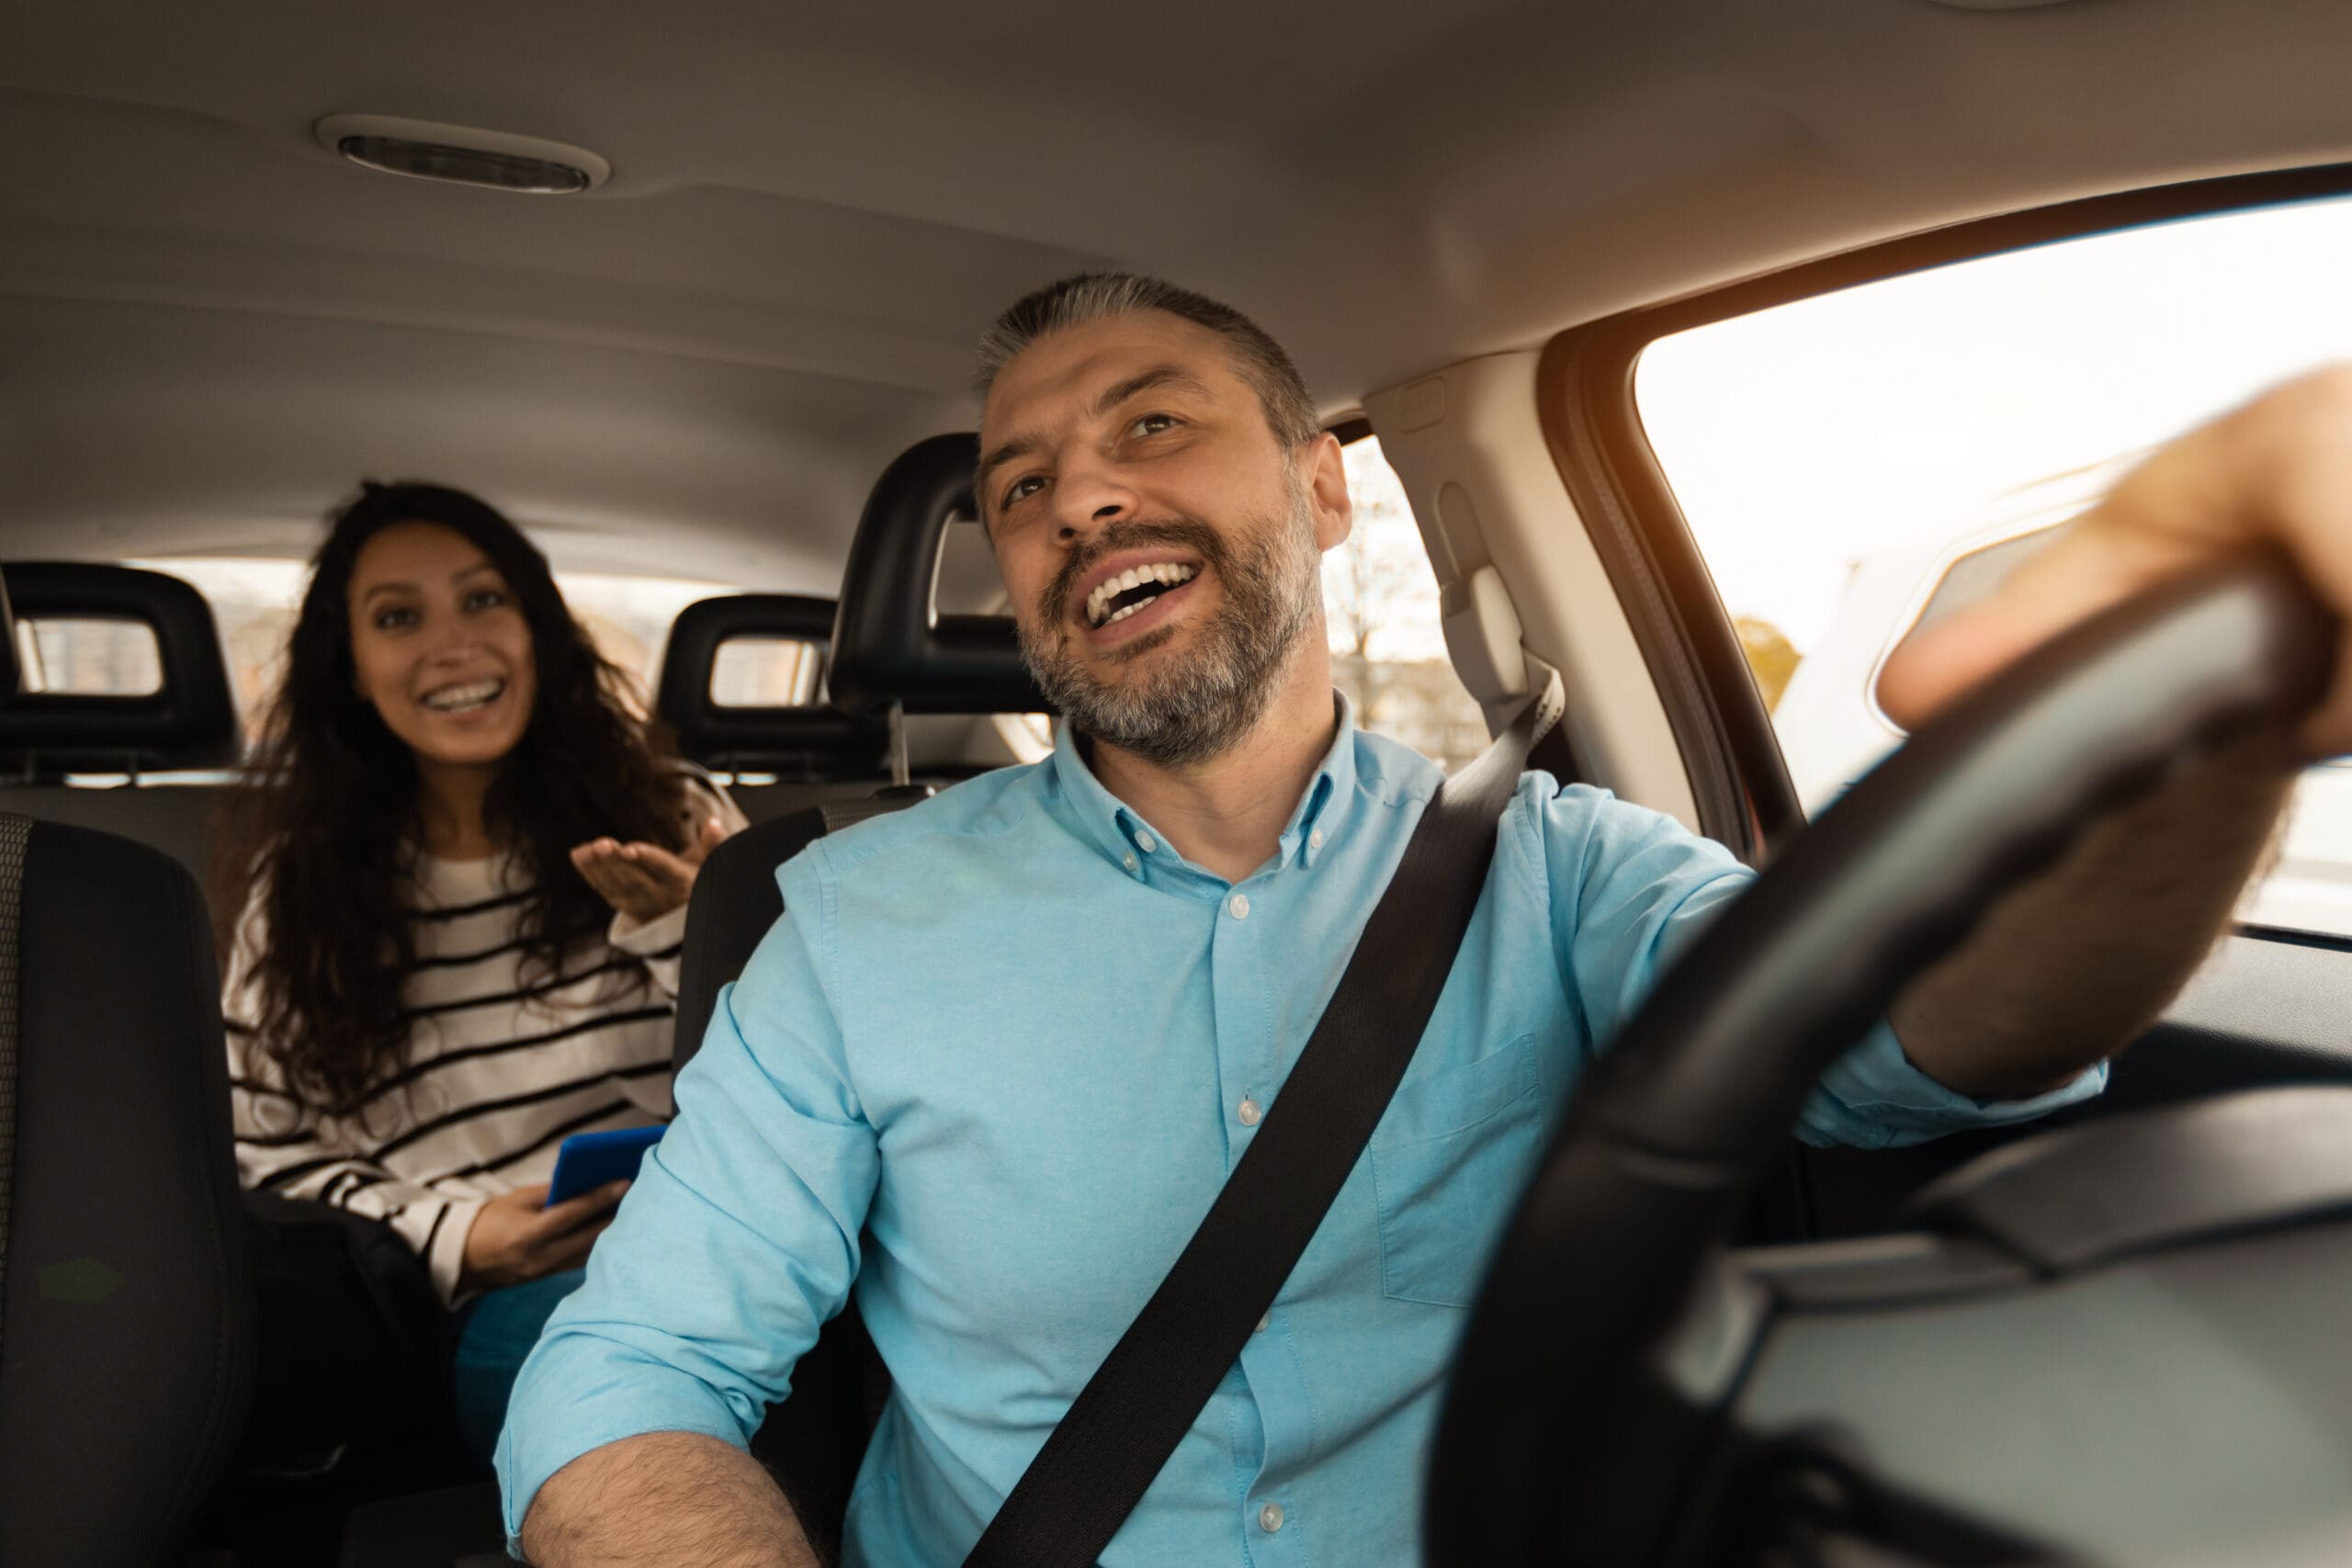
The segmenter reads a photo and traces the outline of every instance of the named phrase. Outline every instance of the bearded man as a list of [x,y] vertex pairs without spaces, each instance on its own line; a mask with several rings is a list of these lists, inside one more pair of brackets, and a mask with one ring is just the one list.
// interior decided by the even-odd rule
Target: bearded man
[[[1018,302],[984,339],[978,504],[1035,674],[1067,717],[1054,754],[817,842],[778,872],[786,906],[675,1088],[680,1113],[522,1374],[499,1455],[509,1530],[536,1562],[813,1563],[788,1505],[743,1444],[852,1284],[894,1384],[849,1508],[847,1562],[897,1568],[960,1562],[1072,1401],[1161,1280],[1257,1133],[1442,776],[1434,763],[1357,727],[1331,687],[1317,563],[1351,525],[1340,454],[1284,352],[1231,309],[1153,279],[1102,274],[1067,280]],[[1411,1563],[1419,1560],[1419,1481],[1445,1365],[1490,1249],[1568,1091],[1690,933],[1750,878],[1724,851],[1656,814],[1533,772],[1521,779],[1454,971],[1381,1125],[1266,1317],[1102,1560],[1122,1565]],[[2106,1054],[2149,1017],[2203,953],[2272,827],[2290,773],[2282,761],[2241,768],[2227,810],[2210,791],[2162,822],[2181,874],[2161,899],[2134,891],[2128,923],[2162,974],[2115,974],[2086,944],[2121,923],[2093,852],[2071,859],[2003,913],[1820,1083],[1802,1126],[1810,1139],[1882,1145],[2027,1116],[2098,1091]],[[1896,664],[1882,695],[1914,716],[2051,631],[2155,576],[2319,518],[2338,560],[2351,554],[2323,500],[2352,494],[2352,473],[2296,489],[2287,466],[2331,451],[2352,396],[2342,375],[2293,389],[2172,447],[1990,609],[1939,624],[1932,660]],[[2252,505],[2266,485],[2301,502]]]

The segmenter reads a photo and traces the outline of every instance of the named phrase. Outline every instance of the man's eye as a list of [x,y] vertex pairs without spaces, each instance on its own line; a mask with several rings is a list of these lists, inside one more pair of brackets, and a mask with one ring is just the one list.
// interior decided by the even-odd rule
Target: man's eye
[[1012,482],[1004,492],[1001,504],[1008,507],[1035,492],[1042,488],[1042,479],[1035,476],[1026,476]]
[[1180,422],[1173,416],[1163,413],[1151,413],[1140,417],[1132,423],[1130,429],[1136,434],[1145,435],[1153,435],[1175,427]]

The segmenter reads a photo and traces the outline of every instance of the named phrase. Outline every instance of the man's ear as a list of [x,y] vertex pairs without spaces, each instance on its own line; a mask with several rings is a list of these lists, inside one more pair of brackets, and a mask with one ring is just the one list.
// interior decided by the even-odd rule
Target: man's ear
[[1342,446],[1336,436],[1325,431],[1301,451],[1300,461],[1310,512],[1314,519],[1318,549],[1328,551],[1344,542],[1352,531],[1352,502],[1348,487]]

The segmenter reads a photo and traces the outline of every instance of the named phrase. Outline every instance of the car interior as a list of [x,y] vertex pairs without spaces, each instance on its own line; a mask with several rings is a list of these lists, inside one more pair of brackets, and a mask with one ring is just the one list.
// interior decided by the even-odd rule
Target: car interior
[[[2252,335],[2222,263],[2134,304],[2108,375],[2180,387],[2175,402],[2045,453],[1919,522],[1963,448],[2030,444],[2037,362],[1989,354],[1984,423],[1841,370],[1899,429],[1890,437],[1811,402],[1805,331],[1703,388],[1728,464],[1718,506],[1659,380],[1683,345],[1894,284],[2035,254],[2092,257],[2047,321],[2089,314],[2123,253],[2078,248],[2352,210],[2351,10],[2326,0],[1840,0],[1214,6],[1172,15],[1057,6],[457,6],[118,7],[19,0],[0,47],[0,1562],[435,1568],[506,1561],[492,1481],[409,1432],[326,1443],[252,1425],[265,1360],[231,1141],[207,840],[327,511],[365,479],[427,479],[485,495],[526,527],[656,716],[750,818],[697,879],[683,958],[677,1063],[780,908],[773,868],[817,838],[1045,753],[1052,732],[972,506],[975,340],[1011,300],[1080,270],[1139,269],[1233,302],[1289,348],[1349,453],[1363,545],[1333,649],[1351,701],[1453,767],[1558,674],[1566,713],[1533,764],[1673,816],[1768,874],[1692,953],[1573,1108],[1471,1316],[1428,1477],[1432,1563],[2334,1562],[2352,1559],[2352,1385],[2340,1369],[2352,1192],[2352,918],[2334,925],[2336,770],[2314,769],[2283,859],[2299,882],[2248,911],[2094,1100],[2034,1123],[1886,1149],[1814,1149],[1789,1138],[1795,1095],[2005,889],[2177,756],[2308,706],[2335,628],[2292,582],[2254,571],[2129,610],[2013,672],[1951,724],[1849,767],[1877,660],[2029,515],[2017,483],[2120,457],[2251,391],[2189,340]],[[828,1551],[888,1380],[851,1309],[831,1324],[753,1444]],[[2256,378],[2352,353],[2300,294]],[[1915,490],[1858,490],[1860,524],[1822,541],[1847,474],[1910,464]],[[379,1249],[380,1292],[428,1290],[413,1256],[340,1215],[342,1241]],[[2262,263],[2340,280],[2323,239],[2248,241]],[[1873,328],[1867,346],[1933,386],[1943,353]],[[1772,510],[1750,429],[1769,421],[1792,495]],[[2104,355],[2038,323],[2052,355]]]

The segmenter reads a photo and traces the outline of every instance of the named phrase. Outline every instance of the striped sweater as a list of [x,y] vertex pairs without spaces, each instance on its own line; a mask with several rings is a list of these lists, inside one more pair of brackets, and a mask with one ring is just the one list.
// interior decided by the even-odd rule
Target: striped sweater
[[[420,854],[409,916],[416,956],[403,987],[414,1031],[407,1066],[351,1115],[322,1119],[285,1091],[281,1073],[254,1039],[254,958],[267,939],[256,900],[243,913],[225,978],[224,995],[238,1164],[244,1186],[317,1200],[388,1223],[422,1255],[444,1303],[458,1302],[465,1235],[484,1200],[549,1178],[561,1140],[575,1133],[647,1125],[669,1115],[673,1022],[685,911],[682,908],[645,923],[616,915],[604,939],[579,945],[552,975],[527,969],[516,931],[528,891],[503,859],[455,863]],[[690,816],[718,815],[731,831],[745,820],[724,793],[695,781]]]

